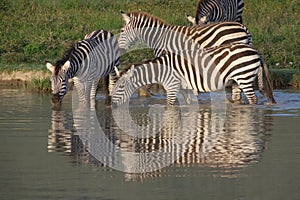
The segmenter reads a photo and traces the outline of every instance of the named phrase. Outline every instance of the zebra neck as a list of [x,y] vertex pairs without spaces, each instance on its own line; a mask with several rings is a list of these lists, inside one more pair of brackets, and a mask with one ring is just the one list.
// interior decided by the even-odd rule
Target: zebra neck
[[160,55],[160,53],[164,48],[164,46],[162,44],[163,39],[169,30],[170,28],[170,26],[165,25],[161,25],[159,26],[143,28],[141,30],[140,37],[141,35],[141,40],[149,47],[154,50],[154,52],[156,56]]
[[71,79],[69,78],[74,78],[76,75],[78,70],[78,66],[76,66],[72,61],[70,65],[70,66],[67,71],[66,73],[68,78]]

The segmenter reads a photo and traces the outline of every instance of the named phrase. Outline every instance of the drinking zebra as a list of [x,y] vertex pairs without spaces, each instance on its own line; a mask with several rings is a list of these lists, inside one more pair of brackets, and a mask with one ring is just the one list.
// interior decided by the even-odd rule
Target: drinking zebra
[[[136,40],[140,40],[145,43],[154,50],[155,56],[160,56],[163,51],[166,50],[173,52],[210,47],[233,43],[238,42],[252,45],[252,37],[247,28],[241,24],[236,22],[223,22],[201,26],[173,26],[169,25],[162,20],[146,13],[138,12],[132,12],[127,14],[121,13],[125,22],[120,34],[119,43],[120,50],[128,49]],[[240,95],[239,88],[233,85],[233,91],[237,91],[232,93],[232,100],[237,101]]]
[[119,105],[127,101],[135,90],[144,85],[155,83],[162,84],[167,93],[167,105],[173,105],[180,88],[193,90],[196,95],[199,92],[208,92],[222,90],[228,84],[235,82],[241,89],[248,100],[249,104],[253,104],[257,103],[257,99],[253,86],[253,84],[257,77],[259,90],[265,94],[271,103],[276,103],[273,95],[271,83],[269,78],[267,66],[264,63],[258,51],[249,45],[238,43],[220,46],[203,49],[198,49],[194,51],[165,52],[162,56],[144,63],[134,65],[124,70],[124,74],[118,81],[112,93],[112,104]]
[[79,95],[80,102],[86,102],[84,103],[94,102],[95,98],[96,88],[100,78],[105,77],[110,73],[113,81],[117,80],[115,69],[113,68],[119,66],[119,56],[118,43],[113,34],[104,30],[98,30],[86,35],[84,39],[78,42],[64,53],[63,57],[53,65],[49,62],[47,62],[46,66],[52,73],[51,79],[52,89],[52,103],[55,105],[59,105],[68,90],[68,80],[74,77],[74,83]]
[[242,23],[242,15],[244,4],[243,0],[199,0],[196,10],[196,14],[195,18],[191,17],[192,16],[187,15],[188,20],[194,24],[195,25],[202,25],[210,23],[225,21],[233,21],[237,22]]

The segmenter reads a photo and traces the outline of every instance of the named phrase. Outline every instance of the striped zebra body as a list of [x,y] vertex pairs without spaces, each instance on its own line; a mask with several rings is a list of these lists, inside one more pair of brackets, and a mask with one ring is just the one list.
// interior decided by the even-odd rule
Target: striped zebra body
[[[136,40],[140,40],[145,43],[151,48],[153,49],[156,56],[160,56],[164,50],[173,52],[190,50],[217,46],[234,43],[243,43],[252,45],[252,37],[247,28],[243,25],[237,22],[223,22],[211,24],[203,26],[170,26],[160,19],[141,12],[133,12],[128,14],[122,13],[125,23],[121,31],[119,42],[120,49],[128,49]],[[235,95],[233,93],[233,100],[238,102],[238,98],[234,98]]]
[[[208,92],[222,90],[225,86],[231,82],[235,82],[241,89],[244,93],[248,100],[249,104],[255,104],[257,100],[253,87],[253,84],[257,77],[265,75],[264,76],[266,80],[265,84],[259,83],[260,91],[264,90],[265,94],[272,103],[276,103],[273,96],[271,84],[268,78],[267,69],[263,62],[261,57],[257,50],[246,44],[236,43],[237,44],[226,45],[192,51],[167,52],[163,55],[151,61],[131,66],[119,80],[114,89],[112,99],[113,104],[119,105],[127,101],[135,90],[144,85],[155,83],[161,84],[165,87],[167,94],[167,105],[173,105],[180,88],[193,90],[194,93],[201,92]],[[262,80],[262,76],[258,79]]]
[[197,5],[196,11],[196,15],[195,19],[190,20],[192,23],[200,25],[224,21],[233,21],[237,22],[242,23],[242,15],[244,4],[243,0],[200,0]]
[[153,49],[156,56],[160,56],[163,51],[165,50],[173,52],[182,51],[193,49],[204,48],[223,45],[225,44],[238,43],[252,44],[252,37],[247,28],[242,24],[235,22],[223,22],[202,26],[173,26],[169,25],[160,19],[145,13],[139,12],[132,12],[127,14],[123,13],[122,14],[125,23],[121,31],[119,42],[120,49],[128,49],[134,41],[140,40],[145,43],[151,48]]
[[48,62],[47,67],[52,73],[51,79],[53,96],[52,101],[53,104],[59,104],[68,90],[68,81],[70,78],[74,78],[74,83],[79,95],[80,101],[85,102],[93,101],[95,97],[96,89],[99,79],[106,76],[111,73],[116,81],[116,75],[114,67],[119,65],[119,55],[117,39],[112,34],[103,30],[99,30],[87,35],[84,40],[78,42],[66,52],[62,59],[57,61],[55,66]]

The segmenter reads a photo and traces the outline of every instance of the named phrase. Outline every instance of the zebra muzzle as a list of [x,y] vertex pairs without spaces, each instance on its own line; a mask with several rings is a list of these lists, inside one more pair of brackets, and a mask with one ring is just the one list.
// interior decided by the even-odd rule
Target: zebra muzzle
[[60,99],[59,94],[57,93],[55,94],[53,94],[52,97],[52,103],[55,104],[59,104],[61,102]]

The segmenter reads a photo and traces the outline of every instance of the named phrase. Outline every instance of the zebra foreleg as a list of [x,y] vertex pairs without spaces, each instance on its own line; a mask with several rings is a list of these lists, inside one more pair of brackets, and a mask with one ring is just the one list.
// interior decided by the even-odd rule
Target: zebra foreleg
[[106,96],[105,105],[111,105],[111,98],[112,92],[117,81],[120,75],[119,71],[118,70],[116,66],[113,71],[105,78],[105,86]]
[[86,83],[81,82],[76,78],[74,78],[74,82],[75,88],[78,94],[78,100],[80,104],[86,104],[87,102],[85,96],[85,92],[86,94],[85,89],[86,91],[85,84]]
[[94,80],[96,81],[92,81],[89,87],[90,87],[90,95],[89,99],[90,103],[90,108],[93,109],[95,108],[95,102],[97,87],[99,80]]

